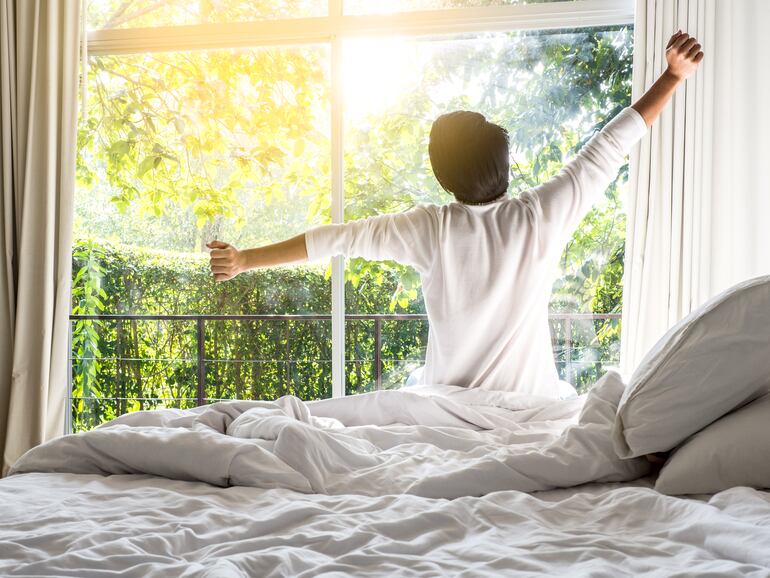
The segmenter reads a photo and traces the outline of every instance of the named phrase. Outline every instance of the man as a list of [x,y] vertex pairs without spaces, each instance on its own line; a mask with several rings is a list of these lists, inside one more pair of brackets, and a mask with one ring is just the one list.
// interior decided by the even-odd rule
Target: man
[[432,168],[441,186],[456,198],[447,205],[421,205],[405,212],[335,225],[319,226],[284,242],[241,251],[221,241],[211,241],[211,270],[218,282],[227,280],[248,269],[317,260],[335,255],[356,256],[374,260],[390,259],[415,267],[421,276],[430,330],[422,383],[458,385],[559,398],[560,384],[553,357],[548,324],[548,305],[551,288],[551,272],[574,228],[617,174],[629,149],[645,134],[682,81],[695,72],[704,55],[697,40],[680,31],[671,37],[666,50],[668,68],[639,100],[616,116],[551,180],[515,198],[508,197],[509,153],[507,132],[477,113],[461,111],[440,116],[432,126],[429,149]]

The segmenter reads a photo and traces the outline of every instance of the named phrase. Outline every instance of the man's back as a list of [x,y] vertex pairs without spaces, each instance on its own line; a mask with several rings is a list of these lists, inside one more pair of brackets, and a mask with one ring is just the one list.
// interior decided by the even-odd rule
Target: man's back
[[423,293],[431,326],[423,381],[552,396],[557,396],[558,387],[548,326],[548,306],[553,262],[536,241],[538,224],[526,202],[506,197],[490,204],[478,206],[455,203],[433,207],[438,240],[436,257],[430,270],[423,277]]

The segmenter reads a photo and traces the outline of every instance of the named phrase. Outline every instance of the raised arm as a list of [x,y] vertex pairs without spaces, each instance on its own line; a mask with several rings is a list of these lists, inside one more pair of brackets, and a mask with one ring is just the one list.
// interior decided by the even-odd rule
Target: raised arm
[[286,264],[295,264],[302,263],[308,260],[305,238],[305,234],[300,234],[285,241],[261,247],[243,250],[239,250],[229,244],[216,240],[206,244],[211,249],[210,258],[210,267],[216,281],[226,281],[247,270]]
[[648,127],[652,125],[670,99],[681,82],[694,73],[704,56],[700,45],[696,39],[679,30],[669,41],[666,48],[667,69],[663,73],[644,95],[635,102],[632,106],[643,118]]
[[631,147],[644,135],[646,130],[658,117],[680,83],[694,72],[703,58],[701,47],[693,37],[678,31],[669,41],[666,49],[667,69],[646,93],[634,104],[620,113],[606,125],[604,129],[583,146],[576,156],[565,165],[560,172],[547,182],[522,194],[521,200],[530,206],[533,216],[538,224],[540,247],[542,252],[560,251],[582,217],[586,214],[597,198],[615,178]]

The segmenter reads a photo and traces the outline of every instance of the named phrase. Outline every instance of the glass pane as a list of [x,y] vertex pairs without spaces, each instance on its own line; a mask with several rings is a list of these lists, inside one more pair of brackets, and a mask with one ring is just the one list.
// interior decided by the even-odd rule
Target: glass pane
[[250,21],[272,19],[323,16],[327,14],[328,0],[258,0],[254,1],[232,0],[167,0],[160,2],[156,0],[87,0],[87,25],[90,30],[102,29],[150,27]]
[[[226,283],[216,283],[210,275],[206,242],[219,238],[242,249],[282,240],[330,220],[330,151],[329,56],[327,47],[205,51],[90,57],[87,113],[80,122],[73,258],[73,356],[73,397],[104,399],[192,399],[199,401],[230,397],[270,398],[288,391],[307,397],[327,397],[331,381],[330,352],[317,344],[331,332],[331,286],[324,267],[279,268],[246,273]],[[82,417],[88,425],[140,406],[135,404],[83,403],[82,408],[104,413]],[[198,318],[202,315],[251,315],[263,317],[228,321]],[[83,319],[94,314],[121,315],[123,319]],[[165,315],[163,319],[134,319],[126,315]],[[267,370],[270,364],[281,366],[281,371]],[[205,347],[199,353],[199,335]]]
[[344,10],[346,14],[376,14],[445,9],[511,5],[522,4],[536,4],[569,1],[573,0],[390,0],[386,1],[378,0],[344,0]]
[[[478,111],[510,131],[512,166],[510,193],[514,195],[550,178],[579,147],[630,100],[632,31],[626,27],[560,31],[534,31],[486,34],[450,39],[399,39],[349,40],[344,44],[345,148],[345,218],[349,220],[409,209],[419,203],[443,204],[454,200],[435,182],[426,150],[432,121],[442,113],[460,109]],[[561,377],[579,386],[592,383],[605,364],[617,363],[621,303],[625,217],[619,188],[626,178],[626,169],[581,224],[559,262],[551,303],[553,331],[555,354]],[[370,327],[355,344],[348,321],[348,345],[357,347],[355,357],[348,351],[348,389],[359,391],[402,384],[409,371],[392,362],[423,357],[427,338],[422,321],[392,318],[400,313],[418,315],[424,312],[418,273],[395,263],[372,263],[352,258],[346,269],[346,312],[371,317]],[[374,318],[398,328],[380,335],[380,363],[376,362]],[[354,359],[371,365],[371,373],[352,374]]]

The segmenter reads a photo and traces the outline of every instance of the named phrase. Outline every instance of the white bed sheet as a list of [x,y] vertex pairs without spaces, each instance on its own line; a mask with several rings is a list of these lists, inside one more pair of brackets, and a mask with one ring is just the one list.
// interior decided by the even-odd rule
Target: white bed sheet
[[288,490],[239,487],[220,488],[205,484],[138,475],[100,475],[29,473],[0,480],[0,576],[205,576],[209,577],[330,576],[501,576],[506,575],[615,576],[770,576],[770,494],[742,487],[695,499],[671,498],[655,492],[645,478],[633,484],[596,484],[532,494],[510,491],[450,500],[404,495],[383,496],[302,494]]

